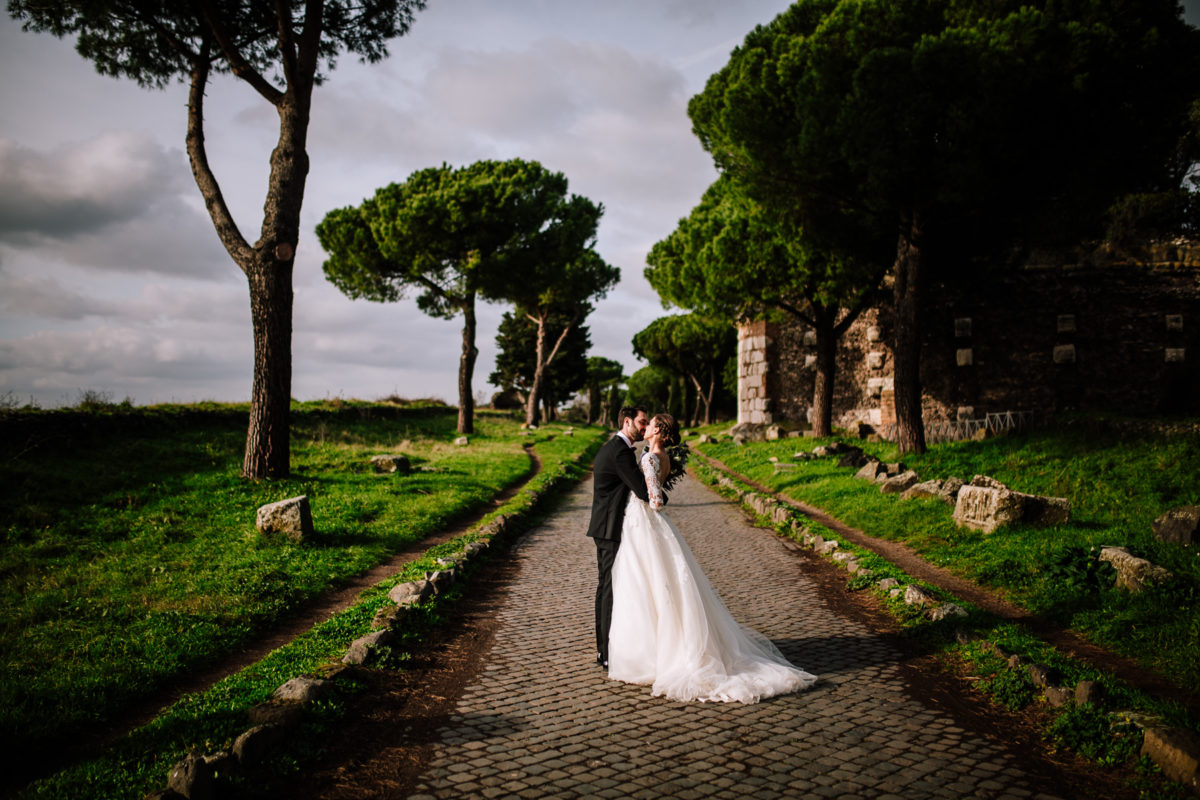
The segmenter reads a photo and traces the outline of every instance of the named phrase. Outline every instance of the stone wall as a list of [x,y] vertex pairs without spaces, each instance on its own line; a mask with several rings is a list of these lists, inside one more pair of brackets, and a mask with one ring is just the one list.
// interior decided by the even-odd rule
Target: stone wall
[[780,393],[774,379],[780,368],[777,344],[778,327],[770,323],[760,321],[741,326],[738,332],[738,402],[737,423],[769,424],[774,421],[775,399]]
[[[927,294],[922,362],[923,406],[926,419],[978,419],[991,412],[1018,411],[1102,410],[1130,414],[1200,414],[1200,251],[1158,251],[1154,263],[1131,263],[1113,258],[1089,263],[1036,263],[977,275],[952,287],[932,287]],[[757,413],[773,417],[762,421],[808,421],[811,411],[816,349],[814,333],[798,322],[773,326],[769,337],[763,322],[743,329],[739,349],[739,422]],[[881,307],[864,313],[839,344],[834,406],[835,423],[843,426],[859,419],[879,426],[894,421],[890,311]]]

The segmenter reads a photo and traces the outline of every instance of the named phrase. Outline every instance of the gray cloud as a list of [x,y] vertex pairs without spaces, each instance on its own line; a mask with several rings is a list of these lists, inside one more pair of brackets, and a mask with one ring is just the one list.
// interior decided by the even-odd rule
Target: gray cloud
[[[350,301],[325,281],[313,228],[328,210],[360,199],[422,167],[490,158],[528,157],[567,174],[572,190],[605,204],[598,246],[605,258],[623,269],[623,279],[589,318],[594,354],[617,358],[632,372],[631,336],[664,311],[641,275],[646,251],[689,211],[715,173],[691,132],[685,103],[750,28],[786,7],[788,0],[619,0],[592,6],[543,0],[458,0],[429,5],[410,35],[393,43],[391,59],[371,66],[347,58],[315,94],[308,149],[312,158],[295,279],[293,393],[296,397],[409,395],[455,399],[460,323],[429,319],[410,301],[389,305]],[[37,395],[44,403],[73,402],[82,387],[105,390],[143,402],[202,399],[244,400],[249,394],[252,353],[246,284],[219,245],[179,147],[183,97],[178,87],[151,94],[128,82],[98,77],[63,41],[19,33],[6,18],[0,26],[0,74],[9,76],[0,136],[12,138],[0,148],[0,392]],[[233,78],[215,80],[208,103],[209,153],[238,219],[259,220],[269,151],[279,128],[273,111]],[[501,305],[481,307],[475,391],[487,395]],[[97,135],[115,125],[152,133],[119,132]],[[62,144],[66,135],[88,140]]]
[[75,145],[44,152],[0,138],[0,234],[8,238],[29,235],[66,239],[83,232],[92,232],[145,214],[159,198],[179,192],[179,154],[163,150],[148,136],[127,133],[105,135]]
[[151,272],[219,279],[230,262],[205,215],[184,198],[195,191],[181,153],[161,147],[147,135],[126,132],[102,135],[86,141],[43,152],[8,140],[0,140],[0,242],[12,248],[33,252],[42,257],[91,268],[127,272]]
[[0,309],[15,315],[19,314],[57,320],[79,320],[89,317],[108,316],[116,311],[115,304],[109,301],[83,295],[66,288],[55,278],[28,276],[10,276],[0,273]]

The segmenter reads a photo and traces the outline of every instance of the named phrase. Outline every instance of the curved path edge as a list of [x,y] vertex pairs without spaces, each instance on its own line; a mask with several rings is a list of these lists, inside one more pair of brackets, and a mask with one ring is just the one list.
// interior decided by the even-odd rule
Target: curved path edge
[[794,508],[807,517],[844,537],[856,545],[873,552],[899,567],[914,578],[930,583],[1003,619],[1024,625],[1039,638],[1069,655],[1111,673],[1132,687],[1163,700],[1180,704],[1193,714],[1200,714],[1200,695],[1176,684],[1132,660],[1091,642],[1076,633],[1010,602],[984,587],[928,562],[908,545],[871,536],[842,522],[821,509],[774,490],[737,472],[718,460],[692,447],[691,452],[713,467],[769,496]]

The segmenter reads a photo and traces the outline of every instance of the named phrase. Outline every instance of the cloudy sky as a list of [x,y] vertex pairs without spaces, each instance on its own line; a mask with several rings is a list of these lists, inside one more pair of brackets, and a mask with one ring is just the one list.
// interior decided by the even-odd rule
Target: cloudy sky
[[[324,279],[314,227],[328,210],[360,202],[377,188],[428,166],[518,157],[537,160],[568,177],[572,190],[605,205],[597,249],[622,271],[622,280],[589,318],[594,354],[618,359],[630,372],[639,366],[629,351],[631,335],[665,312],[642,276],[646,252],[693,206],[716,173],[690,130],[685,105],[754,25],[768,21],[789,4],[784,0],[608,0],[602,3],[554,0],[431,0],[407,37],[392,41],[388,60],[368,66],[346,57],[315,95],[310,140],[311,163],[295,270],[294,397],[437,397],[455,403],[460,324],[425,317],[410,300],[388,305],[346,299]],[[85,389],[138,403],[247,400],[251,381],[251,333],[246,279],[222,250],[202,204],[183,150],[187,89],[143,90],[130,81],[102,77],[63,40],[23,31],[5,14],[0,21],[0,399],[51,406],[74,403]],[[268,157],[278,131],[274,112],[257,94],[230,78],[209,87],[207,134],[211,161],[244,234],[253,242],[260,224]],[[482,307],[475,393],[490,396],[496,331],[504,306]]]
[[[310,138],[310,170],[295,271],[294,397],[437,397],[455,403],[460,323],[426,318],[411,301],[385,305],[347,299],[324,280],[314,226],[328,210],[360,202],[380,187],[428,166],[520,157],[566,173],[573,191],[605,204],[597,249],[622,271],[622,281],[589,318],[594,354],[618,359],[630,373],[639,366],[629,351],[631,335],[665,312],[642,276],[645,254],[696,202],[716,173],[690,130],[685,105],[751,28],[787,8],[788,0],[430,0],[409,35],[390,43],[391,58],[370,67],[347,57],[315,95]],[[35,401],[44,407],[75,403],[85,389],[148,402],[248,399],[251,379],[251,333],[246,282],[218,243],[183,153],[186,106],[185,86],[155,92],[99,75],[65,41],[27,32],[0,13],[0,403]],[[273,110],[248,87],[226,77],[209,89],[207,135],[211,160],[244,234],[253,242],[260,224],[268,155],[278,132]],[[490,396],[496,331],[504,306],[482,307],[476,396]],[[1200,23],[1200,0],[1186,0],[1188,21]]]

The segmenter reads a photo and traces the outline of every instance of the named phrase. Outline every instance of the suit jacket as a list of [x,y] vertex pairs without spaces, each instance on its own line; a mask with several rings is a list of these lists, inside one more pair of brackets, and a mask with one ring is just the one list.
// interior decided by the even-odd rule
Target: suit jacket
[[620,542],[625,507],[631,490],[641,501],[650,502],[644,477],[638,468],[633,448],[627,446],[621,438],[615,435],[601,447],[594,461],[593,480],[594,491],[591,516],[587,536],[618,543]]

